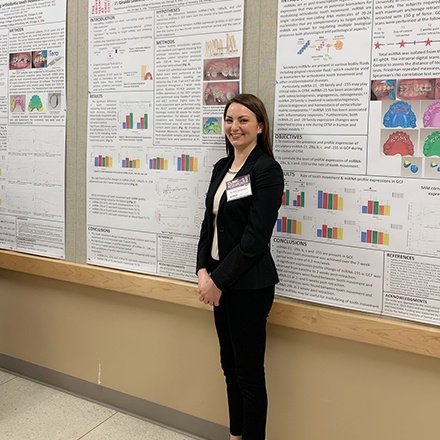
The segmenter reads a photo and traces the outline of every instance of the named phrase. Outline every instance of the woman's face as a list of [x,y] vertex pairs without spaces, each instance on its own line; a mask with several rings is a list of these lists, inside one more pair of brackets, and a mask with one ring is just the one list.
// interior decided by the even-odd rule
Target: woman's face
[[258,122],[255,114],[244,105],[233,102],[228,108],[225,118],[225,134],[235,149],[242,151],[253,148],[257,143],[257,136],[262,132],[263,124]]

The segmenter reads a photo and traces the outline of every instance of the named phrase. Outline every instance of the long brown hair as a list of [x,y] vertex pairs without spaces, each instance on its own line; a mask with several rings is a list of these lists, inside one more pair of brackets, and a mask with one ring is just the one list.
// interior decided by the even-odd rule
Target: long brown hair
[[[246,107],[255,114],[258,123],[262,124],[262,132],[257,135],[257,145],[270,157],[274,158],[272,144],[270,136],[269,121],[265,107],[263,103],[259,98],[252,94],[244,94],[239,94],[229,100],[225,107],[224,114],[224,119],[226,118],[227,110],[232,103],[237,103]],[[225,136],[226,146],[226,152],[228,156],[232,156],[234,153],[234,149],[227,136]]]

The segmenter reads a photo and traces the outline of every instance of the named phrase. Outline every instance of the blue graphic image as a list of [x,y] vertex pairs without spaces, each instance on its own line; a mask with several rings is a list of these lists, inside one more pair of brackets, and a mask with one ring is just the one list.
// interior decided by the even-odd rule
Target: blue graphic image
[[392,104],[386,113],[383,119],[383,125],[388,128],[402,127],[403,128],[416,128],[416,117],[409,104],[403,101],[399,101]]

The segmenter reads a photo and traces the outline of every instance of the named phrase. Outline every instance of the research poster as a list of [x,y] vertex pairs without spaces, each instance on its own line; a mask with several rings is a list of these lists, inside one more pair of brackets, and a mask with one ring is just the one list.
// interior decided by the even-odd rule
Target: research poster
[[278,5],[278,27],[274,138],[275,153],[285,172],[285,192],[272,243],[281,281],[277,288],[277,295],[440,325],[440,68],[440,19],[437,1],[420,1],[359,0],[341,1],[279,0]]
[[223,123],[223,112],[226,102],[241,91],[241,80],[243,25],[243,0],[215,1],[135,1],[89,0],[89,73],[87,213],[87,263],[128,270],[195,281],[195,258],[199,232],[204,212],[204,199],[214,162],[225,155]]
[[61,259],[65,258],[65,230],[64,226],[65,184],[65,135],[66,119],[65,66],[66,0],[1,0],[0,6],[0,241],[1,248]]

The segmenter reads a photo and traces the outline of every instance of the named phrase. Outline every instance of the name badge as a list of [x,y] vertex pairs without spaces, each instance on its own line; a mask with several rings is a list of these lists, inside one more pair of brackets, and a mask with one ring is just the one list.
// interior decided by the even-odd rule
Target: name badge
[[252,191],[250,179],[250,175],[249,174],[242,177],[234,179],[230,181],[226,182],[226,190],[227,202],[231,201],[246,197],[252,195]]

